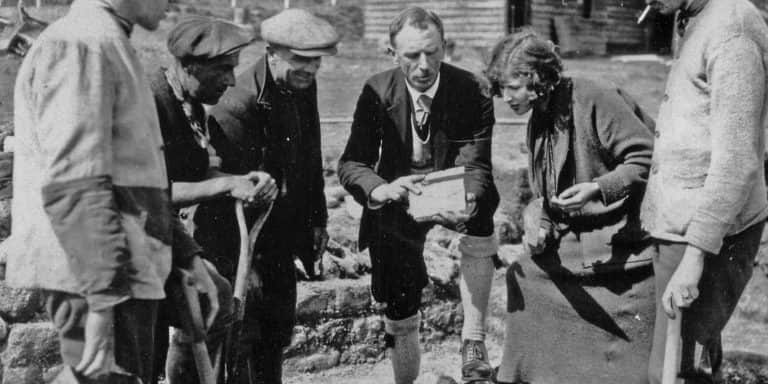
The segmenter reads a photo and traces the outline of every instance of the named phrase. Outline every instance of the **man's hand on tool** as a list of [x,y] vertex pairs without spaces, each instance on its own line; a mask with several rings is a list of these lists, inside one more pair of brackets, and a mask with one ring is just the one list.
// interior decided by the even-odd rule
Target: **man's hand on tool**
[[681,261],[670,279],[662,296],[662,305],[668,317],[674,320],[676,311],[680,308],[689,307],[696,299],[699,295],[698,285],[702,275],[706,253],[702,250],[693,246],[688,245]]
[[329,236],[326,227],[313,227],[313,243],[314,261],[319,261],[325,251],[329,238]]
[[263,204],[267,204],[273,201],[277,196],[279,192],[275,179],[271,177],[268,173],[261,171],[252,171],[245,176],[255,183],[256,195],[250,200],[245,200],[249,203],[260,205]]
[[411,175],[401,177],[388,184],[384,184],[377,187],[370,193],[370,202],[375,205],[384,204],[394,201],[403,201],[407,200],[408,193],[421,194],[421,189],[417,184],[423,182],[425,175]]
[[259,191],[253,181],[246,175],[233,175],[228,177],[227,181],[228,183],[229,195],[236,199],[253,203],[258,195]]
[[115,371],[116,365],[114,353],[114,313],[112,308],[100,311],[89,311],[86,318],[84,348],[81,360],[75,368],[76,371],[89,378],[94,379],[108,374]]
[[208,299],[209,307],[209,312],[206,316],[205,323],[206,329],[211,327],[215,318],[218,313],[220,306],[218,295],[218,290],[211,277],[209,271],[215,271],[215,267],[209,262],[196,255],[191,264],[190,272],[192,275],[196,284],[196,288],[200,293],[205,294]]

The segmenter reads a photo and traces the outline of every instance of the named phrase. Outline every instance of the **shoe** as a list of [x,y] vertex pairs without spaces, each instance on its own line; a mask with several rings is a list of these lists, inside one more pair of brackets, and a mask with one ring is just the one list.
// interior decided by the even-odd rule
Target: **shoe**
[[483,341],[469,340],[464,340],[462,347],[462,379],[465,383],[484,382],[490,382],[493,370],[489,362],[485,345]]

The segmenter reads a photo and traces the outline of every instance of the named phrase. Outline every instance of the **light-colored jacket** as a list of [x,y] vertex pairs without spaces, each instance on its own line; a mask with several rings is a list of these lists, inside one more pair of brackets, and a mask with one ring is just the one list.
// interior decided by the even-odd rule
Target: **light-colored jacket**
[[39,37],[20,68],[15,89],[15,156],[13,177],[12,234],[3,245],[7,258],[7,280],[15,287],[48,289],[81,294],[95,307],[110,306],[129,298],[160,299],[164,297],[163,287],[171,265],[171,220],[167,178],[160,131],[150,88],[135,51],[131,46],[126,28],[101,0],[76,0],[67,15],[47,28]]
[[673,63],[657,121],[657,133],[650,176],[641,215],[645,226],[655,238],[676,242],[686,242],[710,253],[718,254],[725,236],[736,234],[767,217],[768,211],[763,165],[766,115],[766,69],[768,65],[768,28],[756,8],[748,0],[710,0],[696,16],[691,18],[681,39],[678,55]]

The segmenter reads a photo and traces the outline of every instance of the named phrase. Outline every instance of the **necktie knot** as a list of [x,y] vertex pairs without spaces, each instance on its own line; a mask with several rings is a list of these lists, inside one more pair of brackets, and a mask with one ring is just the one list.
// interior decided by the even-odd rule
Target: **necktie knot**
[[431,110],[432,98],[427,95],[423,94],[417,98],[416,102],[415,119],[416,127],[416,131],[422,140],[426,140],[428,136],[429,132],[429,124],[428,124],[430,112]]
[[417,102],[418,107],[422,110],[427,113],[430,113],[431,111],[432,98],[425,94],[423,94],[418,97]]

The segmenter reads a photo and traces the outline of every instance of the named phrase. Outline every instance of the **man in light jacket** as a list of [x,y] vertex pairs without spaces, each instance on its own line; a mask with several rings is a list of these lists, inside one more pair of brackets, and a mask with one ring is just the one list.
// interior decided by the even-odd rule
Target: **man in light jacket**
[[680,41],[659,112],[652,165],[641,217],[656,243],[654,262],[657,298],[657,314],[649,370],[651,384],[660,382],[664,353],[666,325],[682,306],[682,363],[679,374],[688,382],[714,382],[717,378],[722,360],[721,332],[730,317],[751,274],[768,210],[763,166],[766,116],[766,74],[768,47],[768,29],[757,9],[748,0],[646,0],[650,5],[663,14],[678,12],[677,29]]
[[12,213],[14,222],[11,237],[3,245],[7,258],[7,278],[10,286],[46,290],[46,307],[59,333],[62,360],[67,367],[62,373],[62,382],[105,383],[151,382],[154,329],[159,300],[165,298],[164,285],[172,265],[190,269],[208,294],[213,315],[219,310],[216,289],[194,249],[198,248],[171,213],[161,134],[150,87],[129,37],[135,24],[155,30],[167,7],[166,0],[75,0],[68,14],[46,29],[31,48],[18,73],[15,91],[15,152]]

